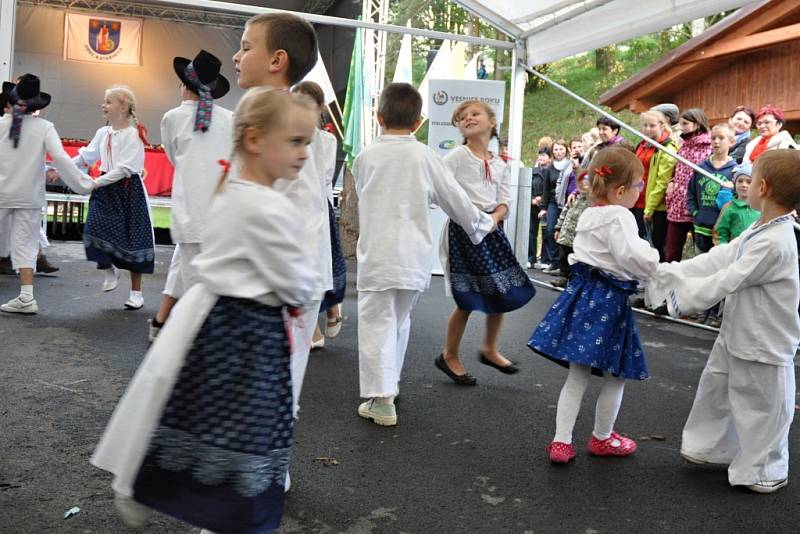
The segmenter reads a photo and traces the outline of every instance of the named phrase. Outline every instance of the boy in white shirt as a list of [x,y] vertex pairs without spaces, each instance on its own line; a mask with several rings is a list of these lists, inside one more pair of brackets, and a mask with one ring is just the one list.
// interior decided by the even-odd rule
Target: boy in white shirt
[[383,426],[395,426],[398,420],[393,400],[396,396],[409,336],[411,312],[420,294],[429,286],[434,251],[431,232],[431,204],[438,204],[447,215],[465,229],[473,242],[477,244],[496,227],[497,219],[476,209],[440,157],[428,147],[418,142],[412,133],[419,127],[422,101],[418,92],[408,83],[392,83],[381,94],[378,118],[383,133],[356,158],[353,169],[359,203],[359,220],[360,234],[357,247],[358,273],[358,326],[360,389],[361,397],[370,399],[358,406],[358,415]]
[[214,99],[222,98],[230,89],[228,80],[220,74],[221,61],[207,51],[201,50],[193,60],[176,56],[173,61],[174,70],[181,82],[181,105],[168,111],[161,120],[161,138],[167,155],[175,170],[172,191],[172,207],[171,236],[176,245],[163,292],[164,296],[161,307],[155,317],[150,319],[149,340],[153,342],[178,299],[197,282],[197,273],[192,261],[201,251],[201,244],[212,196],[217,182],[219,167],[217,161],[231,157],[232,112],[213,103]]
[[40,79],[33,75],[28,74],[21,76],[17,84],[4,82],[1,89],[5,100],[12,108],[0,118],[0,227],[8,232],[12,267],[19,271],[21,289],[19,296],[0,306],[0,310],[10,313],[38,314],[38,305],[33,294],[34,273],[38,253],[42,210],[46,203],[44,172],[46,152],[51,155],[53,164],[69,187],[80,193],[91,192],[94,185],[90,177],[82,173],[72,162],[64,150],[59,136],[52,123],[31,114],[44,108],[51,102],[51,95],[40,91]]
[[732,242],[714,247],[707,253],[688,261],[660,265],[657,276],[648,288],[650,302],[660,303],[665,298],[671,315],[680,316],[703,311],[725,298],[725,312],[719,335],[700,379],[694,403],[683,432],[681,453],[688,462],[727,464],[730,485],[742,485],[755,492],[772,493],[788,484],[788,434],[795,410],[794,356],[800,342],[800,321],[797,310],[800,288],[792,212],[800,203],[800,151],[784,149],[765,152],[754,166],[748,201],[751,207],[761,212],[761,218]]

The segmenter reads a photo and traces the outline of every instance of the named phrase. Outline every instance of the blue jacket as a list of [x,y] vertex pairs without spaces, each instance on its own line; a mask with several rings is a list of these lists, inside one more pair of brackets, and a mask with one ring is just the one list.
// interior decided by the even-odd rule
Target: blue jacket
[[[687,208],[693,219],[695,232],[702,235],[711,236],[713,228],[719,216],[720,210],[717,206],[716,199],[721,188],[719,184],[695,171],[688,185],[687,198]],[[713,166],[709,157],[697,166],[710,173],[731,182],[736,166],[736,161],[732,159],[718,169]]]

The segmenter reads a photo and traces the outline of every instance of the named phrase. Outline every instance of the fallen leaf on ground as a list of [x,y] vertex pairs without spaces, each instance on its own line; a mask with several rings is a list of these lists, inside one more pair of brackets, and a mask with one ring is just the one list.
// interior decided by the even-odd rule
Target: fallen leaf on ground
[[662,435],[651,435],[647,436],[643,436],[638,439],[641,441],[650,441],[652,440],[657,441],[665,441],[666,437]]
[[335,466],[339,464],[337,460],[335,458],[329,457],[319,457],[315,460],[321,462],[322,465],[327,466]]
[[78,514],[80,512],[80,508],[76,506],[75,506],[66,511],[63,518],[66,519],[73,516]]

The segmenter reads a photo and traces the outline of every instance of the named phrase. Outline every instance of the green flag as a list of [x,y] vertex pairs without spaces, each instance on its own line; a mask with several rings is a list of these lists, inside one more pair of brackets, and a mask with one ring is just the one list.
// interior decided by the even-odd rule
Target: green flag
[[363,28],[357,28],[355,35],[355,40],[351,58],[349,76],[342,121],[344,126],[343,150],[345,153],[348,166],[352,169],[352,162],[361,150],[363,145],[362,136],[362,107],[364,87],[363,68]]

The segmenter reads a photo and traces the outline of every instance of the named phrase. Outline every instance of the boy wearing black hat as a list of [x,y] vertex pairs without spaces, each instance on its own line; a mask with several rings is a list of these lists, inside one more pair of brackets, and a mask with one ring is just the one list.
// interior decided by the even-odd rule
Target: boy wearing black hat
[[50,95],[40,91],[39,77],[27,74],[21,77],[18,83],[3,82],[2,92],[11,109],[0,118],[0,228],[10,228],[10,253],[13,268],[19,271],[21,287],[19,296],[0,306],[0,310],[10,313],[34,314],[38,312],[38,306],[33,294],[33,279],[39,247],[39,234],[42,216],[42,208],[46,205],[45,184],[42,174],[45,164],[45,153],[51,154],[53,164],[69,187],[78,192],[87,193],[93,190],[93,181],[76,167],[64,150],[59,136],[52,123],[31,114],[44,108],[50,103]]
[[208,210],[218,177],[218,161],[230,157],[232,134],[232,111],[216,105],[213,101],[227,94],[230,88],[228,80],[220,74],[221,64],[218,58],[202,49],[193,60],[181,57],[174,58],[173,67],[181,83],[180,87],[182,103],[165,114],[161,122],[161,138],[167,155],[174,168],[172,191],[171,236],[176,245],[165,285],[162,305],[155,317],[150,320],[149,339],[154,340],[177,300],[197,282],[197,275],[191,261],[199,252]]

